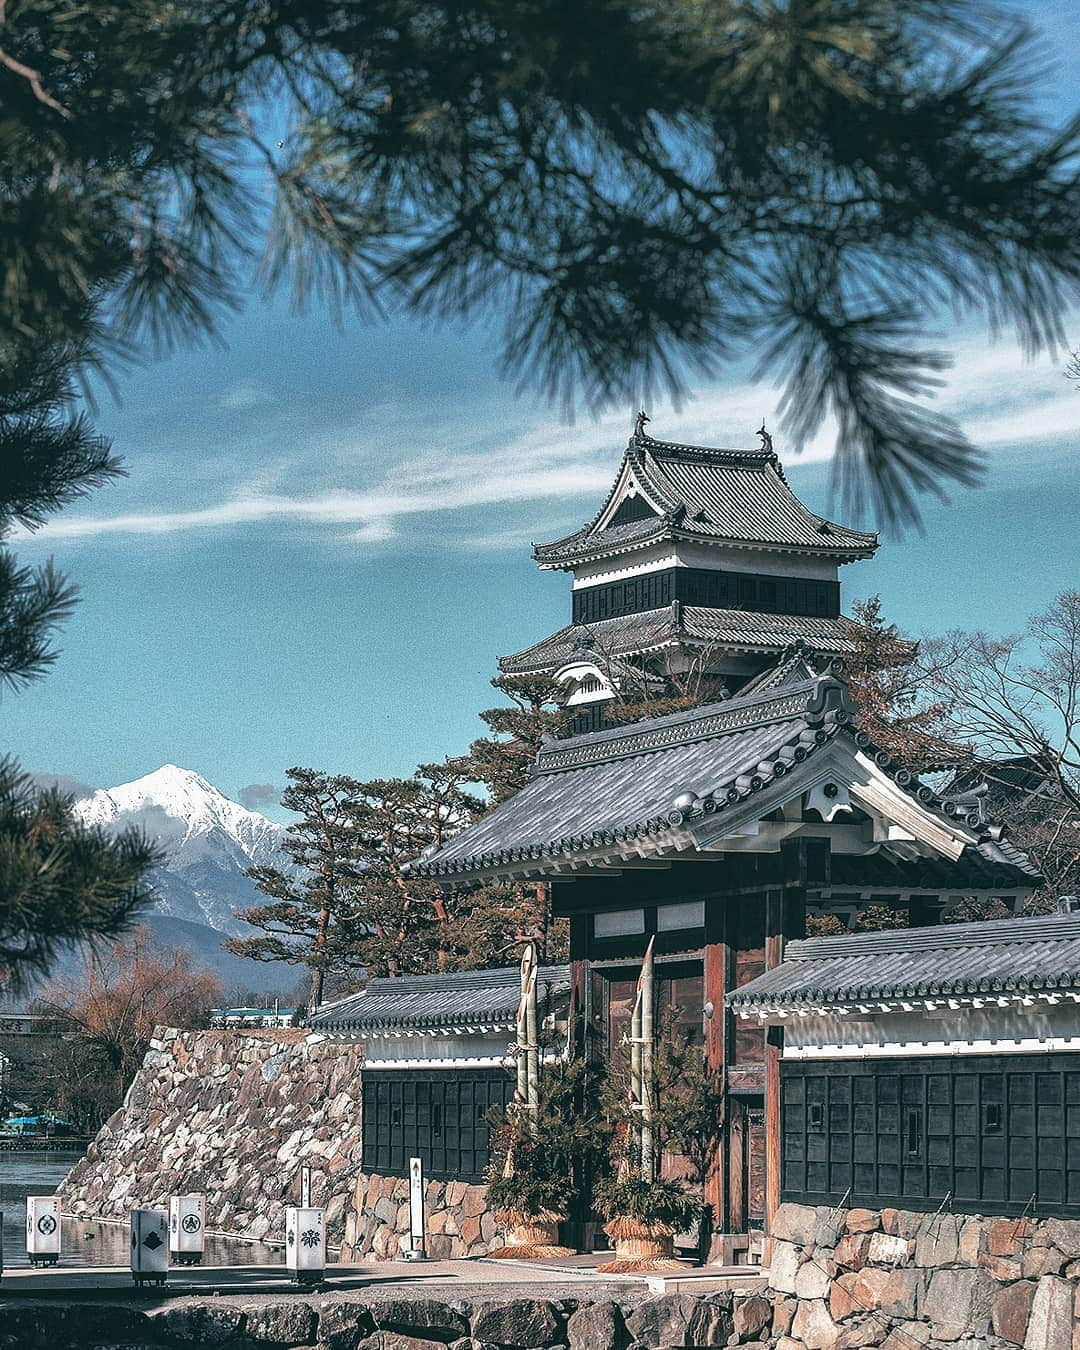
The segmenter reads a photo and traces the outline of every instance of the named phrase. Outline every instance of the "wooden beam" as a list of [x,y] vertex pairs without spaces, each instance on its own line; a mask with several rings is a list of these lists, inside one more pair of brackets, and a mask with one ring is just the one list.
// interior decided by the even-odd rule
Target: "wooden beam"
[[777,1026],[767,1029],[765,1052],[765,1219],[766,1242],[764,1261],[767,1265],[771,1257],[772,1240],[771,1235],[773,1219],[780,1202],[781,1170],[781,1121],[780,1098],[781,1080],[780,1073],[783,1039],[783,1030]]
[[556,864],[552,869],[552,874],[560,879],[588,878],[597,877],[616,877],[622,875],[623,866],[605,867],[584,864],[580,865],[569,863],[567,864]]

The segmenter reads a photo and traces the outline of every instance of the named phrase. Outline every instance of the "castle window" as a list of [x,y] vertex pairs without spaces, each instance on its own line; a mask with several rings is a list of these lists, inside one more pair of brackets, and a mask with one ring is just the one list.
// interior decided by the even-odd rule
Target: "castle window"
[[595,913],[593,921],[594,937],[600,939],[642,934],[645,930],[645,918],[643,908]]

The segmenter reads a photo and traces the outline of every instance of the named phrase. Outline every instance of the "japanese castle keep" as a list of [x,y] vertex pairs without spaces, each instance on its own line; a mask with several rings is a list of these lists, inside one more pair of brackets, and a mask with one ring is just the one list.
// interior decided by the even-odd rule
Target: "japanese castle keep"
[[838,569],[843,563],[871,557],[878,545],[875,535],[846,529],[812,513],[792,494],[764,426],[759,450],[730,450],[685,446],[653,439],[644,432],[645,415],[640,414],[608,498],[592,522],[571,536],[534,549],[540,567],[573,572],[571,624],[539,643],[499,662],[504,674],[546,673],[566,688],[566,704],[576,710],[573,731],[599,730],[605,704],[619,693],[633,697],[681,676],[726,697],[775,664],[777,657],[797,644],[820,656],[838,656],[851,649],[840,614]]
[[[569,1026],[581,1051],[602,1057],[623,1039],[646,947],[654,951],[659,1002],[704,1045],[722,1099],[722,1129],[703,1185],[713,1212],[713,1259],[752,1260],[782,1200],[817,1205],[998,1214],[1080,1215],[1080,920],[1061,916],[939,926],[940,914],[963,897],[1000,898],[1014,914],[1040,881],[1033,867],[985,814],[978,795],[942,797],[869,739],[844,681],[842,658],[848,646],[837,577],[839,565],[874,554],[877,539],[818,517],[794,498],[764,430],[760,450],[730,451],[676,445],[647,436],[640,417],[606,502],[588,527],[535,551],[539,565],[573,572],[573,609],[569,626],[501,663],[505,672],[548,672],[560,680],[579,715],[573,735],[544,745],[525,789],[412,865],[414,872],[453,888],[495,878],[550,883],[555,911],[571,925]],[[705,651],[715,702],[622,727],[605,725],[603,709],[625,679],[665,679]],[[872,903],[902,912],[905,929],[806,940],[807,913],[851,915]]]

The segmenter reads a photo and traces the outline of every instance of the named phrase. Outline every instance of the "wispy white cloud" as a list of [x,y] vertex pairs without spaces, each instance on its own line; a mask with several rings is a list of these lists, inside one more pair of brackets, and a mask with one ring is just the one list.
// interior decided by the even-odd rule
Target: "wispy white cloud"
[[[306,444],[297,446],[293,474],[286,454],[247,472],[243,483],[222,490],[221,499],[193,508],[152,509],[105,515],[63,514],[40,533],[48,539],[82,539],[112,535],[161,535],[287,521],[320,527],[349,527],[348,539],[370,545],[391,540],[408,518],[423,514],[450,519],[459,536],[461,512],[476,511],[469,535],[475,547],[513,547],[523,538],[522,528],[486,518],[484,508],[557,501],[572,511],[580,502],[582,519],[609,484],[616,459],[630,429],[630,409],[569,425],[547,422],[539,411],[500,405],[465,420],[458,409],[448,421],[433,423],[427,406],[369,417],[355,433],[314,428]],[[974,443],[996,448],[1080,433],[1080,396],[1051,361],[1026,365],[1014,344],[955,343],[956,364],[935,403],[941,411],[959,419]],[[753,445],[755,429],[765,418],[783,451],[775,389],[746,382],[703,389],[681,411],[655,407],[651,429],[658,437],[705,444]],[[828,461],[835,451],[836,425],[828,421],[801,454],[784,453],[790,466]],[[222,399],[222,406],[251,407],[272,394],[251,382],[241,382]],[[504,430],[515,412],[515,431]]]
[[238,382],[222,394],[218,401],[218,406],[225,411],[245,411],[274,401],[273,391],[266,385],[257,381],[246,379]]

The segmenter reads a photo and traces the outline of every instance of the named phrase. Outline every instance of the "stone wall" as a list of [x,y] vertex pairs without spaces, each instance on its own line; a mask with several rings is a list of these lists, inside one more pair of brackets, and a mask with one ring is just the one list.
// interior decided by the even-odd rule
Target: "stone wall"
[[361,1159],[361,1046],[311,1037],[302,1029],[263,1029],[186,1032],[159,1028],[144,1062],[124,1100],[59,1188],[63,1210],[86,1218],[124,1219],[132,1206],[163,1205],[171,1194],[189,1191],[206,1193],[207,1229],[254,1238],[283,1238],[285,1205],[299,1203],[299,1168],[312,1166],[312,1203],[327,1208],[328,1242],[339,1246]]
[[1039,1220],[860,1209],[834,1210],[787,1204],[776,1211],[769,1283],[774,1293],[773,1341],[776,1350],[849,1350],[878,1345],[884,1350],[911,1350],[920,1346],[956,1350],[1080,1350],[1080,1221],[1053,1219]]
[[[409,1179],[362,1174],[356,1180],[346,1213],[341,1259],[345,1261],[395,1259],[410,1243]],[[425,1192],[426,1249],[428,1256],[439,1259],[485,1256],[498,1228],[492,1211],[486,1207],[484,1187],[459,1181],[431,1181],[427,1182]]]
[[446,1300],[394,1294],[374,1302],[330,1294],[252,1302],[243,1298],[185,1299],[151,1311],[114,1303],[46,1304],[0,1298],[0,1349],[13,1350],[148,1350],[152,1347],[224,1346],[242,1350],[280,1350],[299,1346],[311,1350],[583,1350],[666,1350],[671,1347],[755,1346],[771,1312],[766,1298],[730,1292],[701,1297],[675,1294],[652,1297],[630,1295],[616,1300],[583,1297]]

